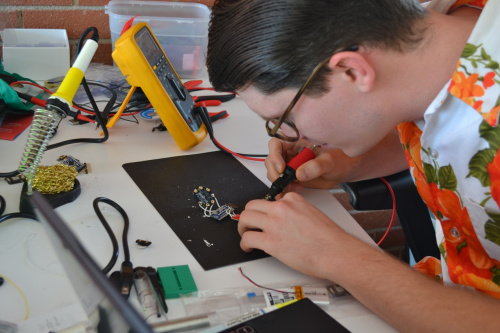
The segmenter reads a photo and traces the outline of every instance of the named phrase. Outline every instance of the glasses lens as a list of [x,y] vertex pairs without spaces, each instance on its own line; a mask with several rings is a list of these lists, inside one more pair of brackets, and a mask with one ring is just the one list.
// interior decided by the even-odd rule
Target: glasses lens
[[272,133],[274,128],[275,128],[275,124],[280,121],[276,119],[266,121],[266,128],[268,133],[271,137],[275,137],[285,141],[294,142],[299,139],[299,133],[296,127],[292,122],[287,119],[281,124],[276,133]]

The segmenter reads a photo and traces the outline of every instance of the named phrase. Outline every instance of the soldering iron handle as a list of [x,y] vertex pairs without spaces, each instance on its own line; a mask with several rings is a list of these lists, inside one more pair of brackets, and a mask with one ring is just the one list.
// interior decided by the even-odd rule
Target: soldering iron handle
[[288,162],[283,173],[273,182],[265,199],[269,201],[274,201],[275,196],[283,192],[286,187],[296,179],[296,171],[300,166],[306,162],[315,158],[317,146],[313,146],[309,147],[305,147],[294,157]]
[[299,153],[290,160],[286,165],[290,167],[296,171],[298,168],[300,166],[306,162],[315,158],[315,156],[316,156],[314,151],[316,146],[312,146],[311,148],[307,147],[302,148]]

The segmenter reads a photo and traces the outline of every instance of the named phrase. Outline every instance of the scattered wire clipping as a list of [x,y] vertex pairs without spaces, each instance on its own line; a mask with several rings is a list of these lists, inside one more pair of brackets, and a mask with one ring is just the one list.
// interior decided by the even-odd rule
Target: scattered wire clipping
[[204,211],[204,217],[209,217],[220,221],[228,216],[232,219],[238,221],[240,215],[235,213],[235,206],[231,204],[225,204],[221,206],[218,201],[213,192],[207,187],[199,186],[198,188],[194,189],[193,194],[198,203],[199,207]]
[[281,293],[291,293],[288,291],[286,291],[275,289],[258,284],[248,277],[243,271],[241,267],[238,267],[238,269],[241,275],[246,279],[252,284],[260,288],[261,288],[274,291]]

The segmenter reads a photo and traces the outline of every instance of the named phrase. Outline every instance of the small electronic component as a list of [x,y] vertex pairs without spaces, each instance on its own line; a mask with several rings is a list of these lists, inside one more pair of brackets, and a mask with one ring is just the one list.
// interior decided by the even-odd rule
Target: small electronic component
[[215,196],[208,187],[200,186],[193,191],[194,196],[197,201],[199,206],[203,211],[205,217],[210,217],[220,221],[221,220],[228,216],[235,220],[238,220],[239,215],[235,213],[235,206],[231,204],[225,204],[221,206]]
[[90,166],[89,164],[80,162],[79,160],[69,155],[60,155],[57,160],[61,162],[62,164],[75,167],[77,172],[79,173],[82,171],[86,173],[86,174],[90,173]]
[[216,198],[209,188],[206,188],[202,186],[199,186],[198,188],[193,191],[195,197],[198,201],[199,206],[204,206],[207,208],[213,206],[215,203]]
[[234,208],[227,204],[226,204],[211,212],[210,217],[214,218],[218,220],[221,220],[226,217],[229,216],[234,213]]
[[327,287],[327,288],[330,294],[334,297],[340,297],[350,295],[350,293],[345,289],[341,286],[337,284],[334,284]]
[[152,243],[152,242],[146,240],[138,239],[136,241],[137,246],[141,248],[145,248],[150,246]]
[[18,175],[11,177],[7,177],[5,178],[8,183],[8,184],[12,185],[14,184],[23,183],[25,181],[26,177],[24,175],[18,174]]

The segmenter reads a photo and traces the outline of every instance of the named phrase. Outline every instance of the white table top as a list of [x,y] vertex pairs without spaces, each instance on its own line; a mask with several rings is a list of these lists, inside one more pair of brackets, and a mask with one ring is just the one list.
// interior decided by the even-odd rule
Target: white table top
[[[130,246],[132,262],[137,265],[159,267],[164,266],[189,265],[199,291],[235,290],[256,288],[241,276],[237,268],[241,266],[245,273],[259,283],[267,286],[304,284],[327,285],[331,283],[306,276],[286,266],[274,258],[266,258],[206,271],[202,268],[121,166],[125,163],[217,150],[208,137],[199,145],[187,151],[180,150],[167,132],[151,131],[159,122],[140,120],[138,124],[120,120],[110,131],[110,139],[103,144],[85,143],[74,144],[46,151],[41,165],[53,165],[61,154],[70,155],[91,165],[92,173],[78,175],[82,190],[78,200],[55,209],[69,225],[99,265],[104,266],[109,259],[112,249],[110,241],[93,210],[92,203],[96,197],[103,196],[115,201],[125,209],[130,219],[129,240],[144,239],[151,241],[153,245],[145,250]],[[51,249],[43,229],[39,223],[28,219],[13,219],[0,224],[0,273],[16,284],[26,296],[29,307],[28,321],[24,320],[26,310],[21,294],[14,286],[7,282],[0,286],[0,320],[18,323],[21,332],[46,332],[48,327],[58,328],[57,323],[63,325],[76,302],[74,294],[59,261]],[[214,123],[215,136],[219,142],[234,151],[251,154],[266,154],[268,137],[264,127],[264,121],[248,109],[242,100],[237,98],[218,107],[211,107],[209,111],[228,110],[229,117]],[[335,299],[325,310],[352,332],[391,332],[395,330],[350,296],[343,299]],[[337,222],[342,228],[368,242],[373,243],[371,239],[330,193],[325,190],[306,190],[303,195]],[[28,129],[13,141],[0,141],[0,172],[9,172],[17,169],[28,135]],[[94,131],[95,125],[72,126],[64,119],[52,143],[73,138],[98,137],[100,131]],[[4,180],[0,180],[0,193],[7,202],[6,213],[19,211],[19,201],[22,184],[10,185]],[[263,162],[239,161],[265,183],[270,186]],[[179,300],[168,300],[169,309],[168,318],[173,319],[186,315],[183,303]],[[106,216],[116,235],[121,235],[122,227],[121,217],[113,209],[109,209]],[[119,268],[124,255],[121,251],[115,269]],[[209,81],[204,79],[206,87]]]

